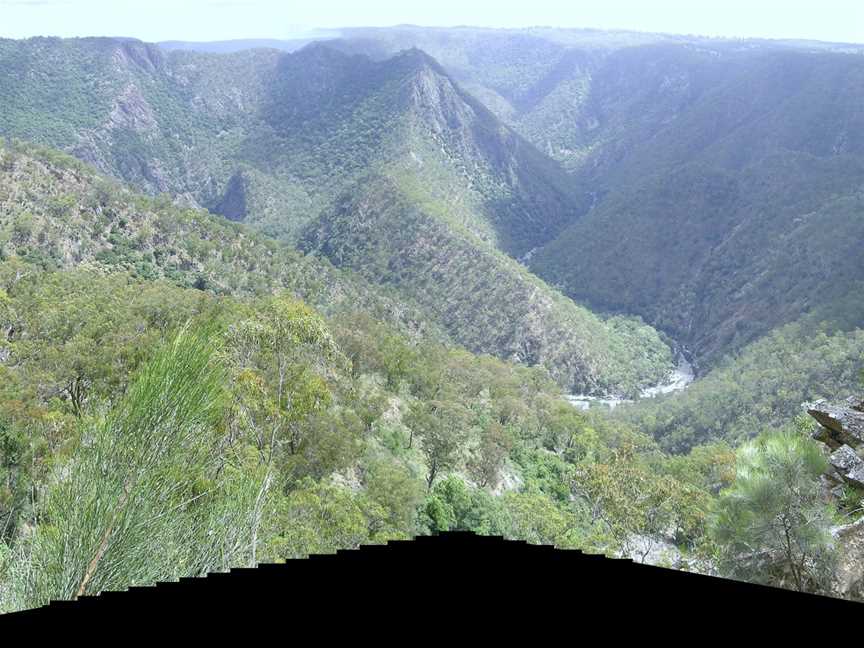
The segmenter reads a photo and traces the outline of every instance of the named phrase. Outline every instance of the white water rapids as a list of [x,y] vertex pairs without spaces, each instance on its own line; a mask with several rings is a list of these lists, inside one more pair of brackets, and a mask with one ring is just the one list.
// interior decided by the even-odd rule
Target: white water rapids
[[[652,398],[661,394],[665,394],[685,389],[696,377],[692,366],[683,353],[679,353],[676,367],[665,381],[654,386],[643,389],[638,398]],[[593,402],[614,409],[618,404],[634,402],[632,400],[616,398],[606,398],[581,394],[567,394],[565,399],[580,410],[588,410]]]

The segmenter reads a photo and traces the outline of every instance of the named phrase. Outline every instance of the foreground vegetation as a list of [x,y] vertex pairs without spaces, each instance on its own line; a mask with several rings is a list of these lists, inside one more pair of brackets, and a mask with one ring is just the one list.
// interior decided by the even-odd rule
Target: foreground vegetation
[[[327,319],[288,294],[239,298],[91,270],[51,272],[13,258],[0,264],[0,322],[4,336],[0,400],[0,601],[6,611],[93,592],[266,561],[275,561],[449,529],[466,529],[565,547],[624,554],[642,561],[663,541],[684,552],[683,567],[718,563],[739,545],[740,515],[777,515],[756,497],[752,505],[731,493],[748,488],[753,471],[739,462],[765,456],[769,478],[784,472],[770,462],[777,441],[741,448],[736,478],[734,450],[723,444],[697,447],[687,456],[666,456],[649,436],[568,405],[545,370],[520,366],[405,335],[361,312],[343,313]],[[825,530],[834,513],[813,498],[817,472],[812,466],[791,475]],[[785,460],[812,455],[812,444],[799,429]],[[822,535],[808,537],[815,551],[824,549]]]

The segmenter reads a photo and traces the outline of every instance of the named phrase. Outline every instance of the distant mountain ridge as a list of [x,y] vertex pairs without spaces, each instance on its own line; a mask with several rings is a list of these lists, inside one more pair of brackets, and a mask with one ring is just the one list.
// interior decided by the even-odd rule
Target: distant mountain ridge
[[[728,353],[813,310],[844,312],[833,319],[854,327],[864,323],[864,312],[830,307],[864,276],[864,269],[849,247],[862,239],[855,204],[864,184],[861,172],[864,125],[864,47],[858,45],[755,39],[745,40],[546,29],[505,30],[402,28],[345,30],[342,48],[383,57],[399,47],[422,46],[506,123],[571,172],[570,189],[589,203],[590,213],[573,220],[557,238],[530,255],[530,269],[572,297],[602,311],[637,313],[687,346],[707,369]],[[849,263],[821,266],[818,260],[836,254],[851,256]]]
[[159,47],[167,51],[182,50],[209,53],[234,53],[252,49],[274,49],[289,52],[295,51],[315,41],[336,37],[338,32],[325,31],[321,33],[311,33],[284,39],[237,39],[217,41],[161,41],[157,43]]
[[[245,211],[275,234],[290,238],[300,225],[355,179],[359,168],[401,163],[405,157],[420,165],[412,145],[442,148],[453,180],[478,193],[473,211],[495,211],[478,216],[515,250],[549,239],[585,207],[568,189],[565,176],[556,166],[496,120],[492,113],[455,84],[436,61],[418,50],[409,50],[382,62],[345,54],[330,46],[314,43],[293,54],[267,50],[246,51],[223,56],[183,51],[165,53],[161,48],[129,39],[31,39],[27,41],[0,41],[0,59],[13,74],[5,75],[0,91],[7,99],[0,132],[65,149],[107,173],[133,183],[148,192],[170,192],[213,210],[226,200],[226,193],[242,179],[246,197]],[[508,210],[516,210],[510,221],[500,225],[490,223]],[[517,222],[527,217],[535,221],[528,229]],[[511,234],[505,228],[522,228]]]
[[[836,325],[855,328],[864,316],[847,297],[848,287],[864,279],[854,248],[861,235],[857,209],[864,173],[861,138],[864,58],[845,46],[540,28],[521,30],[403,28],[341,30],[342,39],[314,42],[293,53],[261,48],[221,54],[165,49],[126,39],[0,41],[0,60],[19,75],[4,76],[0,93],[9,99],[0,120],[0,132],[59,147],[150,193],[167,192],[186,204],[203,206],[285,241],[325,255],[335,242],[319,236],[347,218],[345,193],[397,196],[380,219],[383,258],[401,258],[409,248],[390,247],[392,230],[419,214],[443,236],[444,258],[467,245],[504,275],[503,286],[522,282],[520,269],[497,254],[524,260],[530,270],[570,297],[601,312],[638,315],[688,348],[704,371],[782,325],[822,313]],[[442,311],[445,327],[478,352],[501,333],[496,326],[476,329],[484,308],[504,312],[499,298],[475,300],[476,311]],[[653,342],[634,354],[629,340],[603,335],[594,358],[628,357],[638,365],[662,356]],[[421,298],[419,277],[440,267],[413,268],[414,276],[404,276],[395,284],[406,299]],[[393,275],[371,272],[378,260],[354,258],[348,267],[392,284]],[[471,283],[444,273],[441,284],[456,288]],[[835,252],[851,259],[841,266],[824,262]],[[540,282],[538,288],[552,305],[554,291]],[[340,227],[341,237],[356,242],[357,233]]]

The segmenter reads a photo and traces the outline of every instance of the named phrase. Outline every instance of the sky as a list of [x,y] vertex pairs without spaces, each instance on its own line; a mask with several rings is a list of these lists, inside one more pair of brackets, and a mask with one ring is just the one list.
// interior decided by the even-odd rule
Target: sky
[[407,24],[434,26],[466,25],[496,27],[552,26],[578,27],[734,37],[795,38],[864,44],[864,0],[530,0],[517,2],[513,0],[281,0],[0,0],[0,37],[21,38],[38,35],[61,36],[127,36],[149,41],[176,40],[199,41],[251,38],[291,38],[313,28]]

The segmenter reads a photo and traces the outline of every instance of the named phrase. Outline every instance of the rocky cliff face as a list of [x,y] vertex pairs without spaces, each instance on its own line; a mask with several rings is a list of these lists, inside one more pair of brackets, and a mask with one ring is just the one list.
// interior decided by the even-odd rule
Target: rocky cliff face
[[825,476],[827,484],[832,484],[832,492],[838,495],[844,485],[864,489],[864,460],[861,456],[864,451],[864,402],[853,397],[843,403],[835,404],[824,401],[818,401],[807,406],[807,412],[821,424],[813,433],[813,438],[826,445],[830,452],[829,461],[832,470]]
[[834,529],[832,533],[837,541],[838,551],[838,559],[836,569],[836,591],[840,596],[856,600],[864,600],[864,517],[854,523]]
[[[827,497],[848,508],[849,492],[864,496],[864,404],[864,400],[851,398],[844,402],[832,403],[822,400],[806,405],[807,412],[819,423],[819,427],[812,433],[812,437],[826,446],[830,468],[822,477]],[[837,561],[835,569],[835,591],[840,596],[864,601],[864,517],[852,523],[836,527],[831,531],[837,545]],[[860,500],[855,508],[860,508],[864,500]]]

